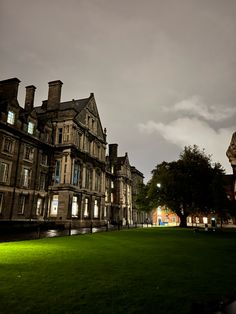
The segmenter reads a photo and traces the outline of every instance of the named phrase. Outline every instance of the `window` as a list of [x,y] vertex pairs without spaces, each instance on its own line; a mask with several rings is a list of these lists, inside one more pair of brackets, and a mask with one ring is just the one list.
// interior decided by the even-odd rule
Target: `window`
[[115,202],[114,201],[114,195],[115,194],[111,193],[111,203]]
[[85,198],[84,201],[84,216],[85,218],[89,216],[88,207],[88,198]]
[[104,209],[104,218],[107,217],[107,206],[105,206]]
[[96,199],[94,202],[94,218],[98,218],[99,209],[98,206],[98,202]]
[[8,123],[13,125],[15,121],[15,113],[11,111],[8,112],[7,123]]
[[108,199],[108,192],[106,188],[105,195],[105,200],[107,203]]
[[78,186],[79,182],[80,172],[80,165],[77,163],[75,163],[74,166],[73,176],[73,180],[72,184]]
[[20,200],[18,210],[18,214],[24,214],[26,200],[26,196],[25,195],[21,195],[20,198]]
[[60,182],[60,174],[61,162],[60,160],[56,160],[55,171],[55,184],[59,184]]
[[86,168],[86,173],[85,184],[85,188],[88,189],[92,189],[92,169],[88,168]]
[[30,169],[26,168],[23,168],[22,183],[23,187],[29,187],[30,183]]
[[0,193],[0,215],[2,213],[3,205],[3,193]]
[[111,173],[114,174],[114,166],[112,164],[111,169]]
[[97,171],[95,175],[95,191],[100,191],[101,189],[101,177],[100,172]]
[[34,123],[30,122],[28,124],[28,132],[29,134],[33,134],[34,132]]
[[114,181],[111,181],[111,187],[113,190],[114,186]]
[[37,201],[36,214],[37,216],[42,215],[43,203],[43,199],[42,198],[38,198]]
[[63,132],[62,128],[58,128],[58,144],[61,144],[62,142],[62,135],[63,133],[62,130]]
[[34,149],[29,146],[25,146],[24,155],[24,159],[28,160],[29,161],[33,161],[34,155]]
[[1,150],[5,153],[8,153],[13,154],[14,144],[14,140],[13,140],[10,138],[4,138],[3,145],[3,149]]
[[73,196],[72,203],[72,217],[78,217],[78,207],[77,196]]
[[59,204],[58,199],[58,195],[53,195],[52,201],[51,203],[51,207],[50,216],[57,216],[58,208],[58,202]]
[[70,126],[69,125],[65,125],[64,128],[64,137],[63,135],[64,142],[69,142],[70,138]]
[[41,164],[45,166],[47,166],[47,155],[43,153],[42,152],[41,159]]
[[40,176],[40,190],[44,190],[45,188],[46,178],[46,174],[45,173],[41,173]]
[[8,181],[9,173],[9,165],[8,163],[2,162],[0,160],[0,182],[2,182],[6,183]]

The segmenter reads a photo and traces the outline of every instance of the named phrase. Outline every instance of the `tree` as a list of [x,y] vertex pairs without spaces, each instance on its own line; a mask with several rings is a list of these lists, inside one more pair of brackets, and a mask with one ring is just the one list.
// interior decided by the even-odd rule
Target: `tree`
[[147,197],[148,201],[153,207],[165,205],[176,213],[180,219],[180,227],[187,227],[187,216],[199,212],[207,214],[209,212],[213,210],[220,211],[226,205],[226,194],[222,183],[222,179],[224,172],[220,164],[214,164],[212,167],[211,156],[205,154],[205,150],[201,151],[196,145],[185,147],[180,156],[179,160],[171,162],[163,162],[157,165],[155,169],[152,172],[152,178],[147,185]]

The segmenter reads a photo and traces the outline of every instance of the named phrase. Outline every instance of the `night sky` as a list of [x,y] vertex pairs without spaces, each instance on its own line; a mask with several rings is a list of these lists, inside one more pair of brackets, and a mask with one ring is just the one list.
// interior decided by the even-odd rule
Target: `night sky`
[[212,161],[222,163],[227,173],[231,173],[231,168],[225,153],[229,145],[232,134],[236,128],[236,0],[230,0],[59,0],[0,0],[0,80],[17,76],[21,81],[19,95],[20,105],[24,107],[25,86],[33,84],[37,87],[36,93],[35,106],[39,106],[47,97],[49,81],[60,79],[63,83],[62,101],[88,97],[90,92],[94,92],[103,127],[107,127],[108,143],[119,143],[119,155],[129,154],[130,163],[138,168],[149,180],[151,171],[159,162],[176,160],[185,145],[197,144],[201,148],[205,148],[207,153],[212,154]]

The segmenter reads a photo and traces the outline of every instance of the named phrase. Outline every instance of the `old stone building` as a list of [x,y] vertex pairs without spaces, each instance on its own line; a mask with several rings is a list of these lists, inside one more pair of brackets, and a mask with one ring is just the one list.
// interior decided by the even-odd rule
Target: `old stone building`
[[109,217],[112,223],[121,223],[124,225],[133,223],[132,214],[132,188],[131,167],[129,161],[128,155],[126,152],[125,156],[118,156],[118,144],[109,144],[109,153],[107,157],[107,168],[106,191],[106,207],[109,213]]
[[0,220],[51,220],[61,223],[71,222],[75,225],[83,226],[91,223],[102,224],[108,220],[112,222],[133,223],[132,204],[132,178],[128,155],[117,157],[117,144],[109,145],[109,154],[106,158],[106,132],[102,127],[95,99],[92,92],[88,98],[61,102],[61,94],[62,82],[58,80],[49,82],[48,99],[44,101],[41,106],[34,106],[34,96],[36,88],[32,85],[26,87],[26,95],[24,109],[19,104],[17,99],[19,80],[15,78],[0,82],[0,198]]

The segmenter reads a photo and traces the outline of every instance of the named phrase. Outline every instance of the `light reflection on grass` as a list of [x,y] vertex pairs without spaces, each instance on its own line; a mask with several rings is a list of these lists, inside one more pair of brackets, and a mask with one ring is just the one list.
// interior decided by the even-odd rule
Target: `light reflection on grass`
[[236,293],[236,270],[233,262],[236,257],[236,233],[208,233],[202,232],[195,234],[190,230],[152,228],[69,237],[45,239],[0,244],[0,289],[2,313],[129,313],[188,313],[192,302],[200,300],[215,300],[221,296]]

